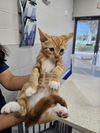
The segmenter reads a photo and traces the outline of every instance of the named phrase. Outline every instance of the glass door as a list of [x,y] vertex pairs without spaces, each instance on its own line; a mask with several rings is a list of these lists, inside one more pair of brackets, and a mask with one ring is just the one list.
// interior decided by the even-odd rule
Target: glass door
[[[76,72],[83,74],[93,75],[94,71],[94,65],[97,65],[96,60],[97,62],[97,54],[95,57],[95,52],[97,53],[98,50],[97,49],[98,44],[97,43],[97,37],[98,33],[99,21],[98,19],[92,19],[88,18],[90,19],[80,19],[76,20],[75,34],[74,43],[74,69],[72,69]],[[100,55],[100,51],[99,49],[98,55]],[[100,44],[100,41],[99,39],[99,43]],[[100,45],[99,44],[99,47],[100,47]],[[99,61],[99,58],[98,59]]]

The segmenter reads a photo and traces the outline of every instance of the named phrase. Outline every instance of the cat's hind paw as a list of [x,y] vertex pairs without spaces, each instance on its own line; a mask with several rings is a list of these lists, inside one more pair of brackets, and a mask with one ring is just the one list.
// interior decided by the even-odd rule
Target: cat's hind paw
[[63,118],[67,118],[68,117],[68,113],[62,111],[58,111],[57,113],[56,111],[57,116]]
[[50,88],[57,89],[61,88],[60,87],[60,82],[52,81],[50,81],[49,84]]
[[2,107],[1,112],[2,113],[9,113],[7,114],[17,112],[20,110],[20,105],[16,102],[10,102],[8,103]]
[[25,94],[27,97],[31,97],[35,92],[36,94],[36,90],[30,87],[26,89]]
[[68,113],[68,109],[67,108],[62,106],[59,104],[57,104],[54,108],[54,110],[58,117],[65,118],[67,118],[69,116]]

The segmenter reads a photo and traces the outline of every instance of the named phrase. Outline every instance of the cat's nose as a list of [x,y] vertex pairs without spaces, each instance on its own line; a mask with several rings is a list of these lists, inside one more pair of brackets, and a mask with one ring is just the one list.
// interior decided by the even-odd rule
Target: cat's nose
[[59,58],[59,55],[57,54],[56,53],[55,58]]

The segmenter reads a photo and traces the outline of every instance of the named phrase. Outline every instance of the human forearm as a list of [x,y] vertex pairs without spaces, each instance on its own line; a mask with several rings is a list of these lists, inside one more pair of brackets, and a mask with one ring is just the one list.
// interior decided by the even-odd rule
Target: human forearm
[[23,85],[28,81],[30,75],[26,75],[28,76],[13,76],[8,83],[6,88],[8,88],[8,89],[13,91],[16,90],[14,91],[22,89]]
[[13,90],[19,90],[23,87],[24,83],[26,83],[28,80],[30,76],[31,75],[21,76],[16,76],[12,74],[9,70],[7,70],[3,72],[0,74],[0,82],[3,86],[9,90],[15,91]]
[[0,114],[0,131],[10,127],[16,125],[20,122],[22,121],[18,119],[11,115]]

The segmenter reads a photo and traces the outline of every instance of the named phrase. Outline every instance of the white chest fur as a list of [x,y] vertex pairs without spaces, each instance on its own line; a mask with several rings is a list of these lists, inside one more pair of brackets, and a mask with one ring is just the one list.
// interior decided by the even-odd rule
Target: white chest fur
[[53,62],[49,59],[48,59],[44,61],[42,65],[42,71],[47,72],[51,72],[52,70],[55,66],[54,62]]

